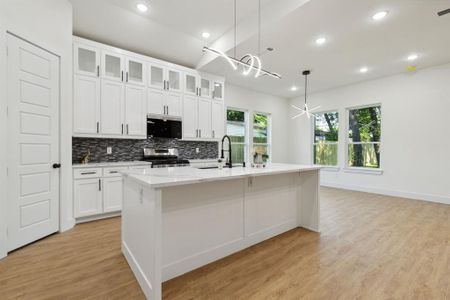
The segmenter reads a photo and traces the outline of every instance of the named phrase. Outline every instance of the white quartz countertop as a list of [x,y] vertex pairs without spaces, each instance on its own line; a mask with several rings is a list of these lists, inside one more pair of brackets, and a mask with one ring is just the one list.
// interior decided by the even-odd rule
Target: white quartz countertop
[[110,167],[133,166],[150,165],[152,164],[150,162],[140,161],[127,161],[125,162],[110,162],[96,163],[80,164],[82,163],[72,165],[73,168],[91,168]]
[[264,168],[238,167],[219,169],[200,169],[189,167],[161,168],[153,169],[149,168],[144,170],[129,170],[121,172],[126,176],[142,184],[147,185],[152,188],[159,188],[199,183],[211,181],[215,181],[232,179],[257,176],[309,171],[316,170],[320,170],[321,167],[309,165],[283,164],[275,163],[271,163]]

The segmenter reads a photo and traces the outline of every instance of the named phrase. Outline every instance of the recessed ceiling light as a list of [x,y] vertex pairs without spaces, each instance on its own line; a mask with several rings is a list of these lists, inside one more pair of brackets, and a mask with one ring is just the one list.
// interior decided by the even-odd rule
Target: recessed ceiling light
[[360,68],[359,72],[362,73],[367,73],[369,69],[367,67],[363,67],[361,68]]
[[327,39],[325,37],[321,37],[317,39],[316,40],[316,44],[319,45],[324,45],[322,44],[326,43]]
[[387,11],[381,11],[379,12],[378,12],[372,16],[372,19],[377,21],[382,19],[386,17],[388,13]]
[[147,5],[143,4],[144,3],[140,3],[136,5],[137,9],[141,12],[146,12],[148,9]]
[[289,89],[292,91],[297,91],[298,89],[298,87],[297,86],[293,86]]
[[208,32],[203,32],[202,35],[203,38],[206,39],[210,37],[210,33]]
[[418,57],[418,55],[416,54],[412,54],[407,57],[407,58],[409,61],[413,61],[417,59]]

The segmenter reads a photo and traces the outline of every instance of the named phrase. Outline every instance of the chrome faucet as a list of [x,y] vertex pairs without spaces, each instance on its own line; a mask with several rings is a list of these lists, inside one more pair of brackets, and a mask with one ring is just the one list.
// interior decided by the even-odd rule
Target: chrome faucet
[[[228,159],[230,161],[225,164],[230,168],[232,168],[232,163],[231,152],[232,154],[231,145],[231,140],[229,136],[228,135],[224,135],[223,139],[222,137],[221,148],[221,159],[225,159],[224,154],[225,151],[228,152]],[[224,150],[224,141],[227,137],[228,141],[228,150]]]

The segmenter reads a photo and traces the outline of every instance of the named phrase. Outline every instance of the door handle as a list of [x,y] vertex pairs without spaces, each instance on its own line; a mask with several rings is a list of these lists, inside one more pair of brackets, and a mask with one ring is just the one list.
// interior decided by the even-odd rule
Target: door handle
[[55,163],[51,166],[55,169],[62,167],[61,166],[61,164],[59,163]]

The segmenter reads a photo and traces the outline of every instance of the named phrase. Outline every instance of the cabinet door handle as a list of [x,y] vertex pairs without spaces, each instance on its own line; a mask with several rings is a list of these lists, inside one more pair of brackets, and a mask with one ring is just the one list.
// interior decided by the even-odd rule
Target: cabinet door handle
[[108,173],[113,174],[115,174],[119,172],[117,171],[111,171]]
[[100,77],[100,67],[101,66],[97,65],[97,77]]
[[129,133],[129,126],[127,123],[126,126],[127,136]]
[[164,80],[163,83],[163,90],[166,90],[166,80]]
[[198,137],[198,129],[196,129],[196,137]]
[[99,123],[97,120],[96,127],[97,133],[99,133]]
[[215,131],[213,129],[212,134],[213,138],[215,138]]
[[121,74],[121,80],[123,83],[124,77],[123,73],[124,73],[122,69]]
[[166,106],[166,114],[169,115],[169,106]]
[[102,190],[101,185],[101,179],[98,180],[99,186],[99,191],[101,191]]
[[121,125],[121,131],[123,135],[124,133],[124,124]]
[[170,88],[170,83],[168,79],[167,82],[167,88],[165,89],[169,90]]
[[130,81],[129,80],[128,72],[126,72],[126,82]]
[[201,129],[199,129],[199,136],[201,139]]

